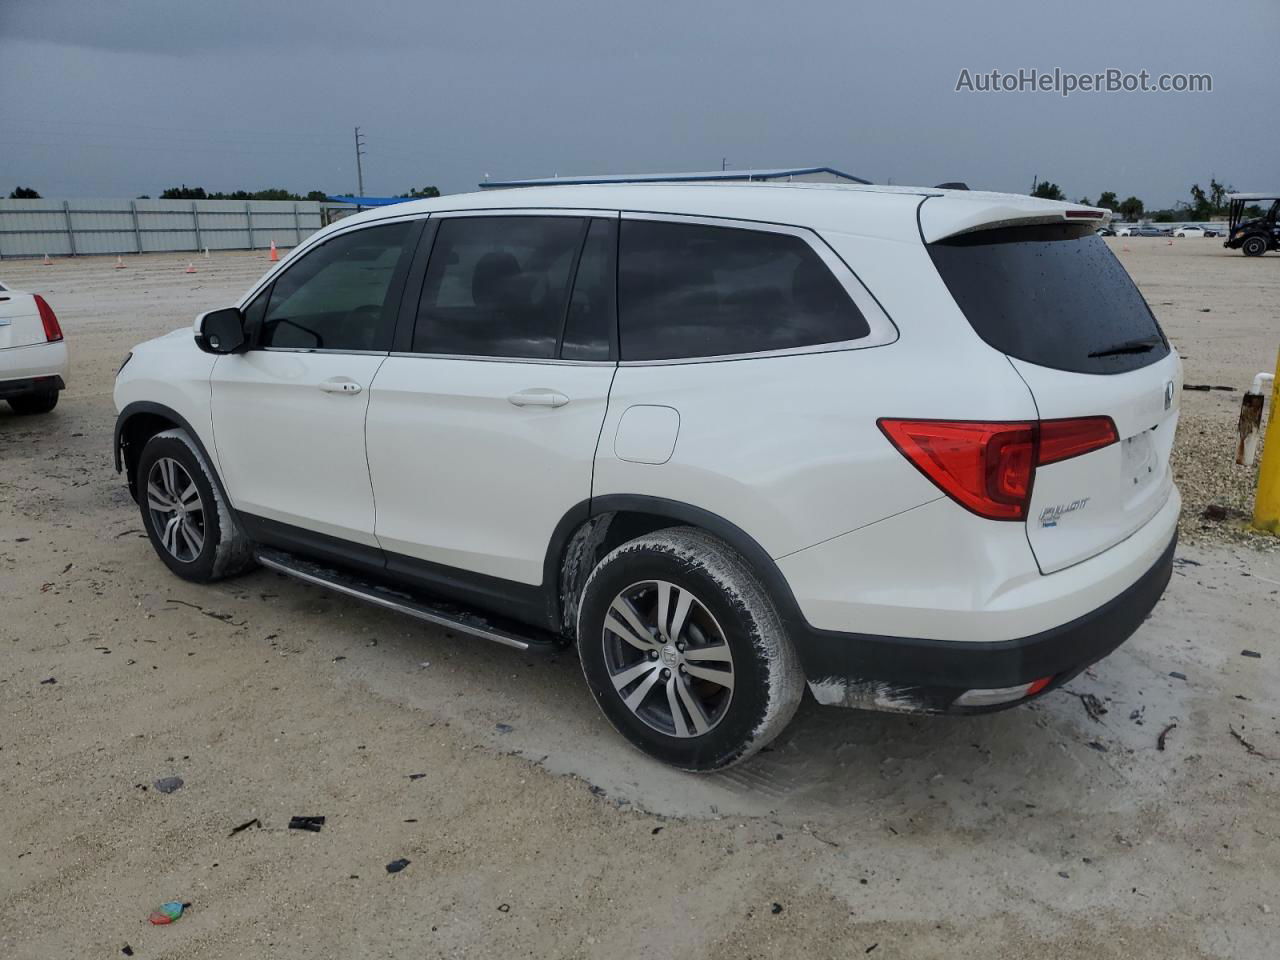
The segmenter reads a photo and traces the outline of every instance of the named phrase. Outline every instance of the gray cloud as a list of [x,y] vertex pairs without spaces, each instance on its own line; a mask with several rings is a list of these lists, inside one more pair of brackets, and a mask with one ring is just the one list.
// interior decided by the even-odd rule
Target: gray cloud
[[[177,3],[161,0],[84,4],[65,0],[0,0],[0,176],[57,195],[152,195],[179,180],[216,189],[269,186],[349,192],[356,187],[350,128],[359,123],[367,135],[366,191],[378,194],[433,183],[448,191],[471,189],[480,178],[708,168],[805,164],[832,165],[879,181],[918,182],[963,179],[975,186],[1026,191],[1034,174],[1055,180],[1074,197],[1110,189],[1162,205],[1184,197],[1190,183],[1216,174],[1240,187],[1270,188],[1280,132],[1256,111],[1271,87],[1274,39],[1280,35],[1280,8],[1271,0],[1244,0],[1231,6],[1229,35],[1212,7],[1190,0],[1032,4],[1002,0],[973,8],[921,0],[867,3],[809,0],[787,4],[580,2],[444,4],[404,0]],[[952,92],[960,70],[1013,70],[1026,66],[1083,72],[1110,68],[1212,72],[1213,94],[978,95]]]

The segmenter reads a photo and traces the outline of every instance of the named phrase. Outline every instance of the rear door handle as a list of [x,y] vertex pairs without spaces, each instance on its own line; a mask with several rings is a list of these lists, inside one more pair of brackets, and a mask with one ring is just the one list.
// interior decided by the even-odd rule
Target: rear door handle
[[555,408],[563,406],[569,402],[570,398],[562,393],[548,388],[532,388],[508,396],[509,403],[519,407],[532,406],[542,406]]
[[358,382],[345,377],[335,377],[320,382],[319,387],[323,392],[354,395],[361,392],[362,388]]

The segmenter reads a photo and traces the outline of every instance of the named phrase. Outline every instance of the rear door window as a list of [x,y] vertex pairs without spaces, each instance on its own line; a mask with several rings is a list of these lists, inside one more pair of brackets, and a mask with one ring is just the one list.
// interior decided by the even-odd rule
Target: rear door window
[[993,348],[1023,361],[1065,371],[1096,374],[1120,373],[1144,367],[1168,355],[1169,347],[1152,312],[1124,268],[1089,224],[1047,224],[976,231],[929,244],[928,250],[938,272],[976,333]]
[[450,355],[542,359],[555,359],[564,326],[570,287],[588,223],[584,218],[553,216],[483,216],[442,218],[424,278],[412,344],[412,352]]
[[865,318],[823,260],[803,238],[787,233],[652,220],[624,220],[621,225],[618,288],[621,360],[628,361],[661,360],[736,355],[838,343],[864,338],[871,331]]

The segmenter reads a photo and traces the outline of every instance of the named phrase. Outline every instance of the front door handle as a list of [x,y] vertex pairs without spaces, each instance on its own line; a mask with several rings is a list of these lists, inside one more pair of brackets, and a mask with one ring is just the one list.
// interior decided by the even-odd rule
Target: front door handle
[[542,406],[556,408],[566,405],[569,401],[569,397],[557,391],[546,388],[532,388],[508,396],[509,403],[519,407],[532,406]]
[[320,382],[319,387],[323,392],[354,395],[361,392],[362,388],[358,382],[345,377],[335,377]]

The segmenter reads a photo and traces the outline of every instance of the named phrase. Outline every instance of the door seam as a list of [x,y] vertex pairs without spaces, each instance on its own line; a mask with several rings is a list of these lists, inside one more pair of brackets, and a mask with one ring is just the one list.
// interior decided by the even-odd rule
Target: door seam
[[373,520],[371,534],[379,550],[383,555],[383,565],[386,565],[386,549],[382,544],[377,531],[377,510],[376,489],[373,478],[371,465],[369,461],[367,435],[367,422],[373,398],[373,388],[382,366],[389,359],[389,355],[385,355],[370,378],[364,414],[362,421],[362,443],[366,464],[366,471],[370,487],[373,510]]

